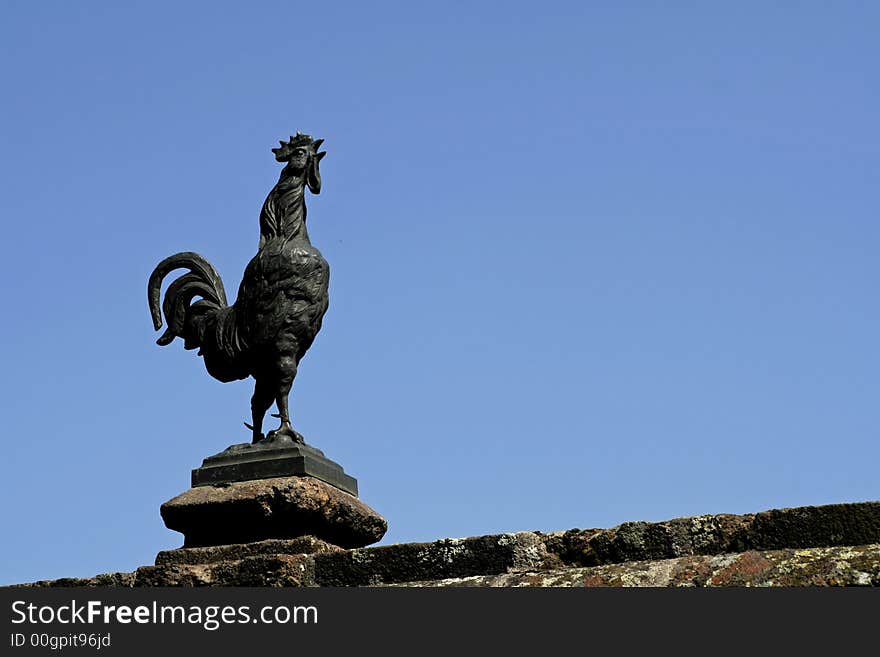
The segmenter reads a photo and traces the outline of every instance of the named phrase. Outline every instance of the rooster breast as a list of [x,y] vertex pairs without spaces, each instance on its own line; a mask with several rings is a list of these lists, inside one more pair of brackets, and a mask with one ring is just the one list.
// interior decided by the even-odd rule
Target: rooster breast
[[311,345],[321,326],[323,317],[328,307],[329,267],[319,251],[308,243],[294,242],[280,237],[267,241],[247,266],[235,305],[241,308],[240,327],[251,349],[269,355],[290,354],[298,362]]

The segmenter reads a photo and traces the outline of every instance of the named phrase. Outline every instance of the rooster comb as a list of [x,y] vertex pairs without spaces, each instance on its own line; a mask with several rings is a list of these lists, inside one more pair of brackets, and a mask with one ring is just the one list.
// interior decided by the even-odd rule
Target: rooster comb
[[272,149],[278,161],[282,161],[288,158],[294,149],[301,146],[311,146],[316,150],[324,140],[315,140],[309,135],[297,131],[296,135],[291,135],[289,141],[279,140],[280,146]]

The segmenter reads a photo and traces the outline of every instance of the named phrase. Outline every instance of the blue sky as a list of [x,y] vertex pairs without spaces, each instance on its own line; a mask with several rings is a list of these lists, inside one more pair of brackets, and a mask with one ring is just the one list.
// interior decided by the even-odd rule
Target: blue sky
[[159,504],[187,488],[190,468],[246,435],[251,381],[220,385],[182,345],[156,346],[144,289],[156,262],[175,251],[196,250],[215,263],[231,296],[257,247],[259,207],[279,174],[269,148],[297,129],[326,139],[322,195],[308,198],[310,235],[331,265],[331,303],[322,331],[300,368],[292,396],[293,424],[359,481],[361,497],[390,521],[384,544],[522,530],[550,531],[673,517],[880,498],[880,354],[879,87],[876,3],[433,3],[5,3],[0,22],[4,100],[0,107],[0,203],[5,237],[0,242],[2,417],[0,584],[133,569],[181,542],[159,519]]

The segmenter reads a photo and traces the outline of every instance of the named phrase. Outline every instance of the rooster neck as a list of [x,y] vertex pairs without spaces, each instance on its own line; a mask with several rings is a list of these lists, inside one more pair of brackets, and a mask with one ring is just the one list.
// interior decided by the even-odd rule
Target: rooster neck
[[278,182],[268,195],[262,209],[260,218],[261,236],[261,243],[278,237],[292,241],[310,243],[306,227],[305,185],[303,176],[290,173],[284,170]]

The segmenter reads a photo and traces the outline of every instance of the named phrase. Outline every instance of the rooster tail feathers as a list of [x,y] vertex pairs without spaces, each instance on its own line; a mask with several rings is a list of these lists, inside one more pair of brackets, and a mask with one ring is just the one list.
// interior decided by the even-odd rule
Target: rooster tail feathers
[[[199,340],[192,336],[188,335],[187,326],[193,315],[201,315],[210,310],[218,310],[228,306],[224,287],[218,273],[208,261],[198,254],[191,252],[182,252],[166,258],[158,264],[149,278],[148,287],[148,300],[155,331],[163,327],[162,314],[168,325],[165,331],[157,341],[159,345],[168,345],[177,336],[184,337],[187,348],[194,348]],[[172,282],[166,292],[164,299],[160,305],[162,283],[167,274],[176,269],[189,269],[188,273],[182,275]],[[195,297],[202,297],[195,303],[191,303]]]
[[[224,382],[246,378],[249,374],[248,348],[244,336],[239,333],[236,308],[228,305],[225,291],[220,276],[211,264],[201,256],[192,252],[184,252],[170,256],[157,265],[148,281],[148,301],[155,330],[163,327],[163,317],[168,326],[156,343],[163,346],[171,343],[175,337],[183,337],[185,350],[198,348],[210,375]],[[162,300],[161,288],[164,278],[175,269],[189,270],[170,283]]]

